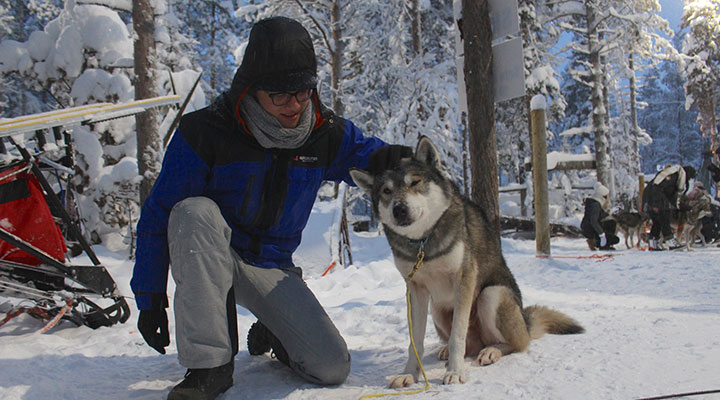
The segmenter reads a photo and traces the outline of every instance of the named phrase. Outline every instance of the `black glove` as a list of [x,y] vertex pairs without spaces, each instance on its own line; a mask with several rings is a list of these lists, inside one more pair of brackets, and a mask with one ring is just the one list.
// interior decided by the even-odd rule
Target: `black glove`
[[168,322],[166,310],[163,308],[160,309],[140,310],[137,327],[147,344],[161,354],[166,354],[165,347],[169,345],[170,342],[168,330]]
[[388,145],[375,150],[370,156],[367,171],[376,176],[386,170],[393,169],[399,166],[400,160],[403,158],[409,158],[413,156],[413,151],[410,147],[401,145]]

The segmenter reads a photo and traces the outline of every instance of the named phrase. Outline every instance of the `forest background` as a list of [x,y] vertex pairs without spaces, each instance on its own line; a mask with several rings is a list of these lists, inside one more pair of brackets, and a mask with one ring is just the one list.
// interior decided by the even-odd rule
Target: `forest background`
[[[184,99],[201,78],[185,113],[204,107],[228,87],[240,62],[252,23],[267,16],[284,15],[301,20],[312,34],[319,59],[320,98],[339,114],[355,122],[368,135],[412,146],[422,134],[430,137],[443,151],[446,169],[462,189],[469,193],[466,117],[459,109],[456,39],[458,35],[457,15],[450,0],[249,0],[0,0],[0,119],[98,102],[132,101],[140,88],[161,96],[175,91]],[[695,166],[707,187],[711,187],[707,168],[717,144],[720,73],[720,0],[625,0],[539,1],[519,0],[520,36],[523,43],[526,96],[495,104],[495,125],[500,186],[528,187],[527,204],[532,205],[532,185],[525,164],[530,155],[529,100],[539,93],[547,98],[548,150],[570,154],[591,154],[597,169],[557,171],[550,174],[550,187],[556,190],[553,219],[568,218],[580,212],[587,189],[597,179],[611,187],[616,208],[631,208],[638,193],[638,175],[653,175],[658,167],[669,163]],[[83,225],[93,241],[113,247],[131,242],[144,188],[150,187],[162,160],[163,143],[178,109],[153,110],[141,129],[131,117],[73,129],[77,170],[68,178],[76,194]],[[152,24],[147,72],[139,73],[134,41],[142,36],[140,19]],[[661,3],[668,3],[677,13],[675,27],[660,15]],[[138,138],[151,131],[149,143]],[[368,212],[356,206],[356,215]]]

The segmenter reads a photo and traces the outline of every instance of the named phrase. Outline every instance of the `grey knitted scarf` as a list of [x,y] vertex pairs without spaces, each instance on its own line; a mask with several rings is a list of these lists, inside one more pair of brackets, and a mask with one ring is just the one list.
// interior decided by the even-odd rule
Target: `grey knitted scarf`
[[297,128],[285,128],[280,124],[278,120],[262,108],[262,107],[253,96],[248,94],[241,99],[240,109],[246,125],[262,147],[267,148],[293,149],[301,147],[305,143],[313,129],[315,122],[314,104],[311,103],[305,110],[301,116]]

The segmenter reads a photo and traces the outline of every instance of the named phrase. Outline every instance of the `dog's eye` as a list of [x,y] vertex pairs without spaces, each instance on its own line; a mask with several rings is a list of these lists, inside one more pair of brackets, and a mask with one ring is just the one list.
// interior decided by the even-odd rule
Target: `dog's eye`
[[420,179],[416,179],[411,182],[411,186],[417,186],[420,182],[421,184],[421,180]]
[[384,188],[383,189],[383,193],[386,194],[390,194],[393,192],[389,189],[391,188],[386,187]]

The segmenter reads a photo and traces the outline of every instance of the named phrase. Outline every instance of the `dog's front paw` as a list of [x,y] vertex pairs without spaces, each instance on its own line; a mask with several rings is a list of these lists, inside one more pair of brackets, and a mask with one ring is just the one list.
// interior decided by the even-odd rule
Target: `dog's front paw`
[[437,355],[438,359],[441,360],[448,360],[449,358],[449,347],[448,345],[444,345],[439,351]]
[[443,384],[454,384],[465,383],[465,376],[461,372],[453,371],[447,371],[444,376],[443,379]]
[[391,379],[389,383],[389,387],[392,388],[397,389],[414,385],[415,381],[414,377],[410,374],[405,374],[403,375],[396,376]]
[[492,364],[498,361],[502,356],[502,351],[495,347],[484,347],[480,352],[477,359],[478,363],[483,366]]

